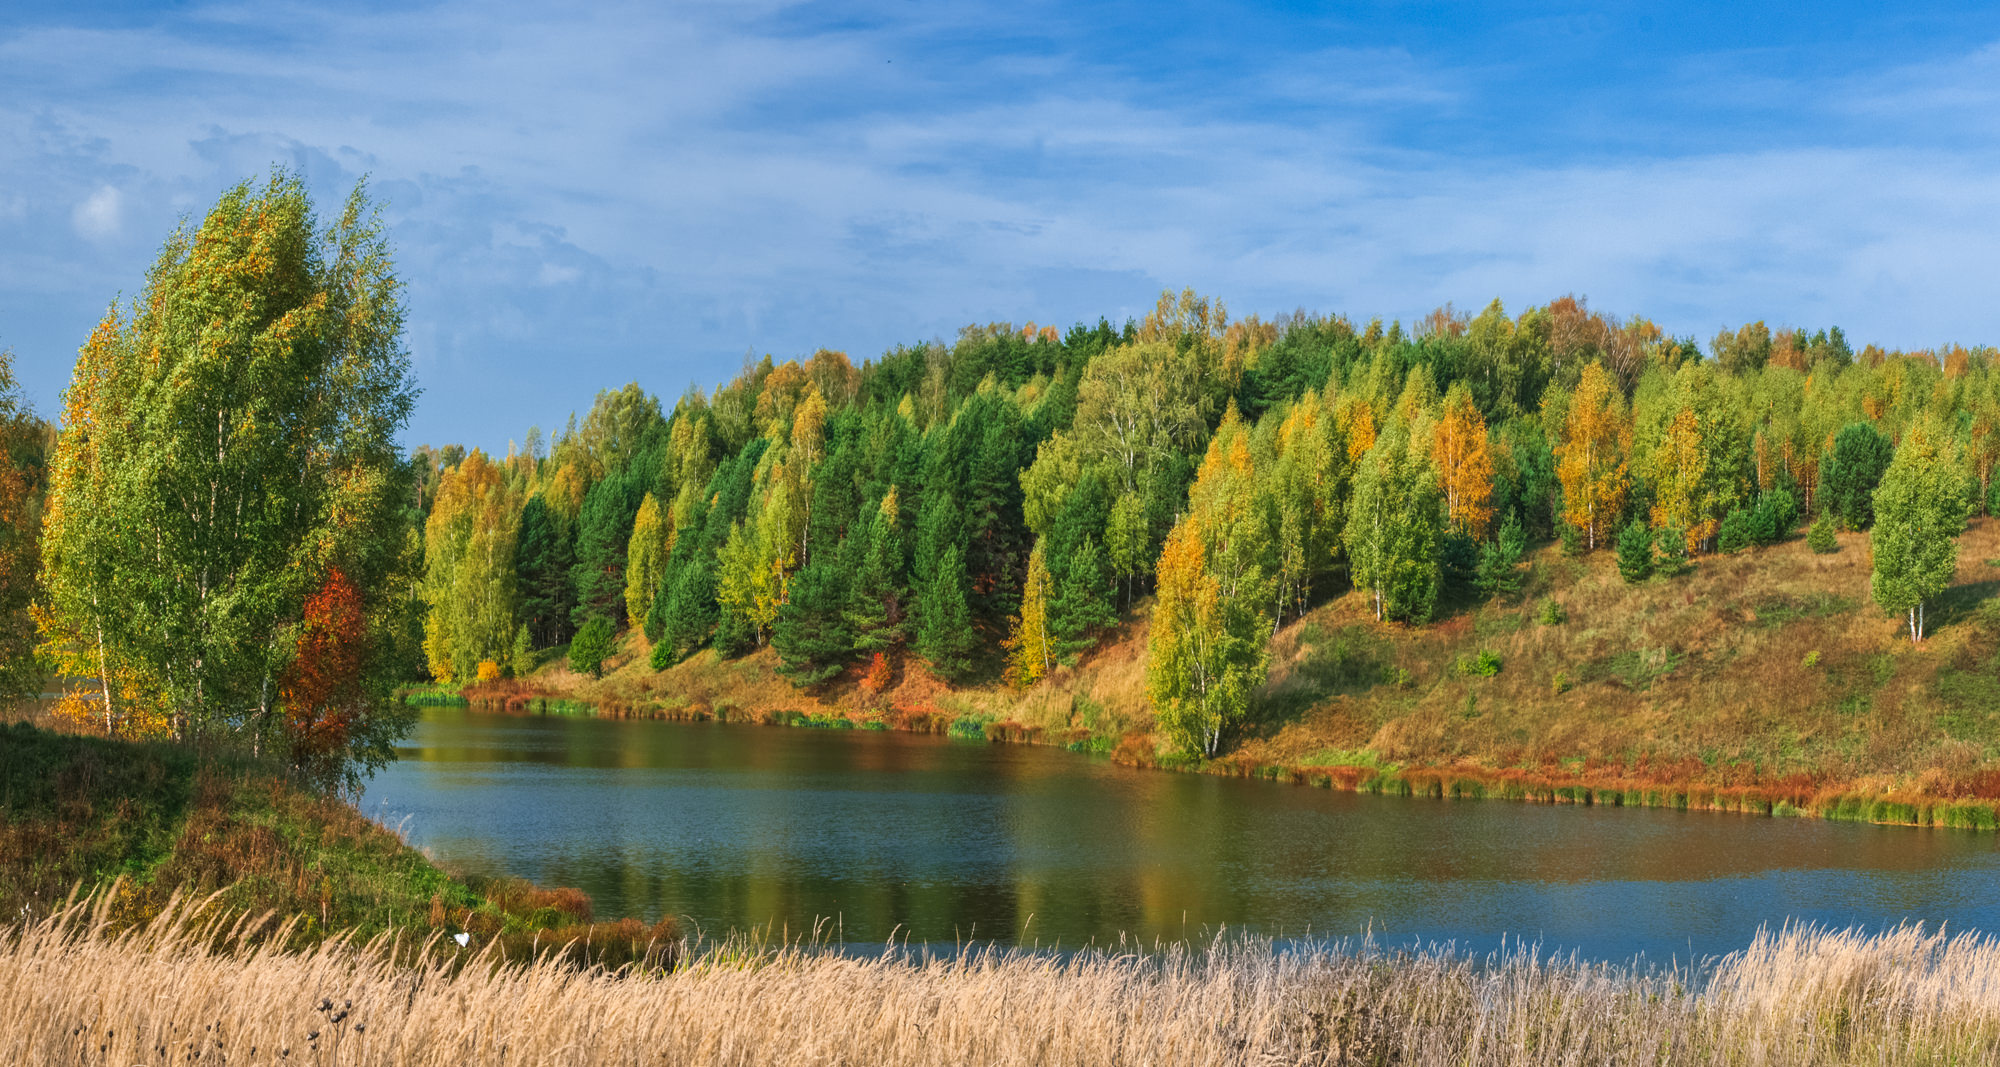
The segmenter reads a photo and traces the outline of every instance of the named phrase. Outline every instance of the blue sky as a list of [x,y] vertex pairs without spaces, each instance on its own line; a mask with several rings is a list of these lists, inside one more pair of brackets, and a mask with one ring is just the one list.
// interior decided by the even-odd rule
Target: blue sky
[[301,168],[327,211],[363,173],[384,202],[410,304],[408,343],[424,393],[406,439],[497,447],[587,406],[596,390],[635,379],[666,398],[728,378],[748,352],[792,357],[825,345],[862,359],[978,321],[1069,323],[1142,314],[1162,288],[1192,286],[1243,313],[1309,309],[1411,319],[1448,300],[1475,310],[1497,296],[1513,311],[1567,293],[1702,339],[1741,322],[1844,327],[1855,341],[1904,347],[2000,341],[2000,8],[1970,4],[1356,4],[1331,6],[912,2],[569,5],[504,4],[59,4],[14,0],[0,16],[0,333],[36,406],[52,413],[80,342],[114,296],[133,293],[173,221],[275,163]]

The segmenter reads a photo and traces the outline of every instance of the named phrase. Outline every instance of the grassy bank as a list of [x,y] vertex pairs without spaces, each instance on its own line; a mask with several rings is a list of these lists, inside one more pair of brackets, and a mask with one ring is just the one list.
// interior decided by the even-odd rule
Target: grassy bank
[[645,942],[672,938],[672,924],[593,923],[589,899],[574,889],[541,890],[516,880],[463,878],[450,874],[341,799],[300,790],[277,768],[240,760],[202,760],[184,747],[76,736],[20,723],[0,726],[0,915],[48,915],[76,888],[107,891],[105,918],[119,929],[150,923],[174,897],[204,898],[215,915],[273,914],[295,920],[284,939],[295,947],[314,943],[336,930],[365,938],[384,931],[466,933],[470,951],[493,942],[516,954],[583,938],[597,957],[620,959],[644,951]]
[[1284,949],[1252,941],[1144,952],[1039,953],[997,949],[941,956],[896,949],[865,958],[809,948],[733,943],[696,951],[681,968],[576,968],[554,960],[523,967],[396,965],[382,946],[329,941],[310,951],[275,955],[172,920],[116,937],[94,932],[91,912],[80,908],[0,933],[0,1060],[12,1063],[636,1064],[640,1063],[962,1065],[1067,1064],[1381,1064],[1498,1067],[1556,1064],[1755,1064],[1773,1067],[1892,1063],[1987,1064],[2000,1055],[2000,944],[1968,934],[1947,938],[1908,929],[1871,936],[1798,930],[1762,938],[1704,972],[1578,963],[1521,952],[1480,960],[1440,951],[1387,953],[1364,945]]
[[1836,553],[1815,555],[1802,540],[1699,561],[1691,574],[1624,583],[1609,553],[1570,559],[1552,545],[1533,554],[1517,596],[1449,605],[1439,622],[1416,628],[1375,622],[1362,595],[1340,595],[1284,627],[1272,640],[1272,673],[1218,759],[1189,763],[1159,749],[1144,696],[1145,602],[1096,651],[1023,691],[996,684],[950,687],[908,661],[885,690],[869,696],[852,675],[808,691],[790,685],[768,648],[730,661],[705,651],[664,672],[651,671],[643,635],[629,634],[598,680],[572,673],[558,654],[528,677],[466,688],[465,696],[486,706],[628,715],[820,724],[848,722],[1069,746],[1117,755],[1120,760],[1401,794],[1750,811],[1926,825],[1994,827],[2000,780],[2000,520],[1976,519],[1962,539],[1956,581],[1931,609],[1931,638],[1915,648],[1870,600],[1867,537],[1843,533]]

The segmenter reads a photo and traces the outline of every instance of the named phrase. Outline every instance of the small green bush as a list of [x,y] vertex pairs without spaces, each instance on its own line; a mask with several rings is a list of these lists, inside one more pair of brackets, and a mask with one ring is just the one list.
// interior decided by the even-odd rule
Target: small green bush
[[1572,687],[1572,683],[1566,671],[1558,671],[1552,681],[1552,690],[1555,695],[1560,695],[1569,691]]
[[1543,598],[1538,615],[1539,622],[1544,625],[1559,625],[1567,621],[1567,614],[1561,603],[1551,597]]
[[579,673],[588,673],[594,678],[602,676],[603,661],[612,652],[614,636],[611,620],[602,616],[592,616],[579,630],[572,641],[569,651],[569,658],[572,669]]
[[1509,517],[1496,538],[1480,549],[1474,583],[1483,595],[1494,596],[1514,593],[1519,589],[1521,578],[1518,566],[1525,552],[1526,538],[1516,514],[1510,511]]
[[1811,669],[1817,666],[1820,660],[1820,654],[1818,650],[1812,650],[1807,653],[1802,662],[1802,666],[1807,669]]
[[1466,677],[1493,677],[1500,672],[1502,664],[1501,657],[1493,650],[1482,649],[1475,656],[1461,659],[1458,665],[1459,672]]
[[1819,554],[1829,554],[1838,550],[1838,543],[1832,518],[1828,512],[1822,512],[1812,525],[1808,533],[1807,542],[1812,551]]

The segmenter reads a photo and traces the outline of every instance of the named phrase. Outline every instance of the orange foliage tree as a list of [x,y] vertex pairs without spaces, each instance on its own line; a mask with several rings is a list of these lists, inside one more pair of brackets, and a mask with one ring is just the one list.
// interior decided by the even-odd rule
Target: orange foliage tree
[[1485,539],[1494,515],[1493,494],[1494,469],[1488,446],[1487,426],[1463,383],[1455,384],[1445,398],[1444,411],[1434,434],[1432,453],[1445,498],[1447,518],[1452,527],[1477,539]]
[[337,761],[344,750],[363,699],[362,680],[369,638],[360,592],[341,569],[335,568],[304,604],[294,658],[282,676],[281,689],[294,764],[303,769],[315,769],[330,759]]

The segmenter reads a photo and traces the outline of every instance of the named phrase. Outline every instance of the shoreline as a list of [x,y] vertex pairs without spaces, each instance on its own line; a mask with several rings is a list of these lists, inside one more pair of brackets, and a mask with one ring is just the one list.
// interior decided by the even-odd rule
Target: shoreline
[[599,701],[554,694],[513,680],[502,693],[491,683],[468,684],[456,699],[472,709],[510,714],[583,714],[595,717],[841,729],[869,729],[982,738],[989,743],[1037,745],[1108,757],[1121,765],[1144,769],[1249,778],[1358,793],[1451,800],[1490,800],[1590,806],[1641,807],[1820,819],[1925,829],[2000,830],[2000,799],[1939,797],[1917,793],[1873,792],[1839,784],[1796,781],[1780,785],[1711,785],[1689,780],[1663,780],[1519,768],[1499,770],[1480,767],[1388,767],[1357,765],[1286,765],[1230,755],[1211,760],[1159,759],[1136,733],[1117,739],[1079,729],[1058,733],[1012,721],[977,722],[936,712],[889,713],[861,720],[849,715],[814,715],[790,709],[738,709]]

